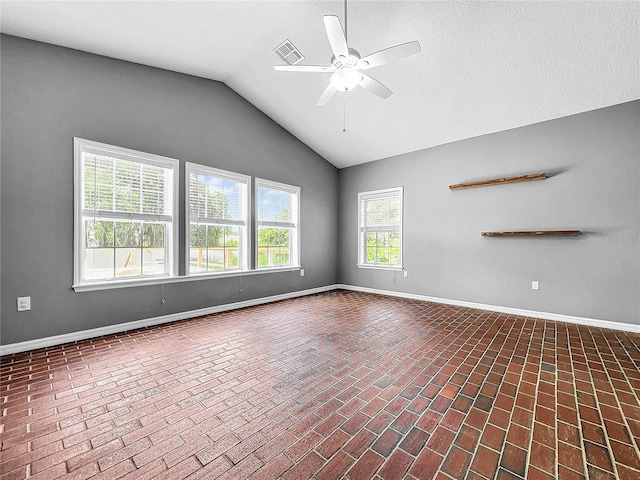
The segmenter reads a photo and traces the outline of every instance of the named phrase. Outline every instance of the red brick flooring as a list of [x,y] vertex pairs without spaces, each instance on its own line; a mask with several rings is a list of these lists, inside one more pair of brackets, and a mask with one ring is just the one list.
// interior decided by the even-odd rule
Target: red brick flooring
[[449,479],[579,479],[640,479],[640,335],[361,293],[336,291],[1,358],[1,478],[114,478],[335,479]]

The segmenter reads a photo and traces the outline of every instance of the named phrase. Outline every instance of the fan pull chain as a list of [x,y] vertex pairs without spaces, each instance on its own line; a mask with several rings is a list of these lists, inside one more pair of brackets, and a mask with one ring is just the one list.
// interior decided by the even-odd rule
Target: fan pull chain
[[346,131],[346,95],[343,95],[343,133],[347,132]]
[[96,219],[96,206],[98,197],[97,182],[97,164],[98,158],[96,157],[98,156],[94,157],[94,184],[93,211],[93,226],[95,229]]

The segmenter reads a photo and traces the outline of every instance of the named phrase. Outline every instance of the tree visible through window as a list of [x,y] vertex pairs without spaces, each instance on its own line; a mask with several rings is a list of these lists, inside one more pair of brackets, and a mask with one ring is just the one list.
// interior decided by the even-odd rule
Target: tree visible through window
[[300,188],[259,179],[256,179],[257,229],[257,268],[272,268],[292,266],[299,266],[298,244],[299,200],[299,189]]
[[176,160],[75,138],[76,195],[76,266],[75,281],[76,285],[99,281],[114,281],[139,277],[169,276],[174,274],[174,220],[176,216],[176,203],[174,195],[174,184],[177,177],[178,164]]
[[194,274],[233,270],[246,270],[248,265],[247,252],[247,235],[246,231],[248,210],[248,189],[249,177],[242,175],[188,163],[187,165],[189,217],[188,243],[189,247],[189,273]]
[[402,217],[403,187],[359,193],[359,266],[375,266],[395,268],[402,268]]

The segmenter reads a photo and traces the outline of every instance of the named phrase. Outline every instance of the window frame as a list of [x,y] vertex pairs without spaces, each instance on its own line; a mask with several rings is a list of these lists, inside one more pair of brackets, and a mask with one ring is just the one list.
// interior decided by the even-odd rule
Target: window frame
[[[256,177],[254,184],[254,213],[255,217],[253,237],[255,241],[254,251],[255,259],[254,269],[261,272],[275,270],[293,270],[301,268],[300,228],[301,196],[301,191],[300,187],[273,181]],[[259,267],[259,229],[261,222],[259,218],[259,207],[258,203],[259,199],[258,190],[261,187],[286,192],[295,195],[295,207],[291,209],[296,211],[292,213],[293,227],[290,227],[291,224],[283,222],[281,226],[295,229],[295,235],[291,235],[292,242],[290,256],[290,265]],[[277,222],[267,222],[277,228]]]
[[[250,176],[190,162],[185,162],[185,206],[184,210],[185,218],[185,277],[198,277],[202,278],[210,276],[221,276],[251,272],[250,262],[251,242],[251,237],[249,233],[250,226],[251,204],[251,178]],[[232,269],[223,269],[215,271],[205,272],[191,272],[190,257],[190,227],[191,223],[190,202],[190,176],[194,172],[244,183],[246,189],[244,211],[244,231],[242,235],[242,241],[245,245],[239,244],[239,252],[243,252],[239,257],[239,267]]]
[[[365,268],[399,271],[404,270],[404,238],[403,234],[404,228],[404,186],[361,192],[358,193],[358,205],[357,209],[358,221],[358,251],[357,268]],[[368,199],[381,198],[399,195],[400,199],[399,205],[400,207],[400,222],[396,230],[381,230],[386,232],[397,231],[399,235],[400,264],[396,265],[380,264],[367,263],[367,258],[366,247],[367,249],[366,235],[368,231],[362,224],[363,218],[363,202]]]
[[[179,160],[172,158],[90,140],[74,137],[74,275],[72,288],[77,291],[92,290],[99,288],[116,288],[122,286],[146,285],[168,279],[176,278],[178,274],[179,230]],[[168,232],[165,236],[165,242],[170,244],[165,246],[166,273],[154,275],[142,275],[138,276],[107,279],[85,280],[83,274],[85,269],[84,256],[85,249],[84,220],[85,216],[84,201],[84,183],[83,155],[85,152],[117,158],[123,160],[165,168],[170,170],[171,186],[171,194],[170,199],[172,203],[169,215],[164,215],[137,213],[114,213],[111,217],[133,220],[139,220],[143,223],[145,219],[164,217],[171,218],[167,225]]]

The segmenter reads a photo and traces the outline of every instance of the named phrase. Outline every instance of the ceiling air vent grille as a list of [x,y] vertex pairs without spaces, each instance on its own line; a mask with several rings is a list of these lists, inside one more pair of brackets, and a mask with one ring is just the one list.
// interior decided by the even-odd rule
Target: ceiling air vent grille
[[300,51],[287,39],[274,49],[274,51],[280,59],[289,65],[293,65],[298,63],[304,59],[304,57]]

